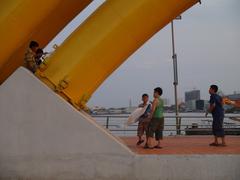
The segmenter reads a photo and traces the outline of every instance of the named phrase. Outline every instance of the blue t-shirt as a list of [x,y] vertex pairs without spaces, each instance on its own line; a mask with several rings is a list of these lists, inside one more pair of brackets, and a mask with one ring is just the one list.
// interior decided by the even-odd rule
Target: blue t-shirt
[[212,94],[210,97],[210,105],[214,105],[215,106],[212,112],[212,116],[215,117],[223,117],[224,115],[224,111],[222,103],[222,97],[217,94]]
[[[145,112],[144,113],[140,118],[147,118],[149,113],[151,112],[151,104],[148,104],[148,107],[147,107]],[[140,107],[144,107],[142,103],[141,105],[138,106]]]

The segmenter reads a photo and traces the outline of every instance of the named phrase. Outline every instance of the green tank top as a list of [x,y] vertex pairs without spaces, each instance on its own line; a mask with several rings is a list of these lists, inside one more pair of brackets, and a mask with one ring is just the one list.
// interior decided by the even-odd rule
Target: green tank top
[[163,116],[164,106],[163,108],[164,104],[163,101],[160,97],[158,100],[159,100],[159,103],[156,108],[153,115],[154,118],[162,118]]

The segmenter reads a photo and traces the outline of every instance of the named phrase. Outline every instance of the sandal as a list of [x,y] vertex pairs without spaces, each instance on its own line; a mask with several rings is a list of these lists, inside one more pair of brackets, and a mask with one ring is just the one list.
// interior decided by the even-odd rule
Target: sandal
[[209,146],[218,146],[220,145],[216,143],[213,143],[209,144]]
[[145,140],[139,140],[136,145],[138,145],[138,146],[142,144],[144,141]]
[[218,146],[222,147],[226,147],[228,145],[224,144],[219,144]]
[[154,149],[154,147],[150,147],[146,144],[145,143],[144,149]]
[[157,145],[153,147],[156,149],[162,149],[162,147]]

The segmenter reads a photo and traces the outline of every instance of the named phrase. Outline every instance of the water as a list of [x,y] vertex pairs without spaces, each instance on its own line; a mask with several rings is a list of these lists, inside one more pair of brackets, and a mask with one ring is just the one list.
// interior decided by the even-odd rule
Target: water
[[[117,114],[119,115],[111,115],[111,117],[109,117],[109,129],[114,135],[121,136],[136,136],[137,130],[137,122],[133,125],[126,127],[124,125],[127,120],[127,115],[121,114]],[[184,129],[187,127],[191,127],[193,123],[197,123],[200,127],[205,127],[211,128],[212,120],[212,118],[210,114],[207,118],[203,117],[206,115],[203,113],[181,113],[180,116],[182,117],[181,122],[181,134],[185,134]],[[175,114],[173,113],[165,113],[165,121],[164,132],[164,136],[175,135],[176,135],[176,118],[174,118]],[[229,117],[239,117],[240,115],[240,114],[226,114],[226,118],[224,119],[225,127],[236,127],[236,126],[240,127],[240,122],[235,121],[228,118]],[[95,117],[96,121],[101,125],[105,127],[106,127],[106,122],[107,118],[103,116],[104,117]]]

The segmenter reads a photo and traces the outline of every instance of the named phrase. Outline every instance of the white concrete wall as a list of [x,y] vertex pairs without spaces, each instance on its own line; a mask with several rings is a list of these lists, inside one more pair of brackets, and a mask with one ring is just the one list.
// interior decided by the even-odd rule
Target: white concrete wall
[[[103,128],[96,124],[94,120],[90,118],[85,114],[78,111],[41,82],[32,74],[23,68],[19,68],[0,88],[0,176],[11,174],[15,174],[20,176],[38,177],[65,176],[63,175],[71,176],[84,174],[88,177],[94,176],[103,169],[107,170],[111,167],[117,171],[112,170],[113,174],[117,174],[121,172],[118,168],[124,166],[125,169],[129,162],[123,160],[134,155],[120,140],[109,133]],[[120,159],[118,164],[111,163],[113,158]],[[111,176],[110,170],[108,175]]]
[[[156,155],[148,155],[146,156],[136,156],[135,161],[135,178],[139,180],[151,179],[152,180],[240,180],[240,155],[160,155],[162,156]],[[147,168],[147,174],[145,172]]]
[[80,179],[99,180],[103,179],[110,180],[129,180],[136,179],[143,180],[147,179],[156,180],[216,180],[238,180],[240,176],[240,155],[219,155],[163,156],[152,155],[142,156],[133,154],[119,139],[111,135],[103,128],[97,125],[94,120],[84,113],[77,111],[60,97],[47,87],[28,71],[23,68],[19,68],[0,88],[0,179],[32,179],[36,180],[41,179],[58,179],[62,180],[73,179],[79,180]]

